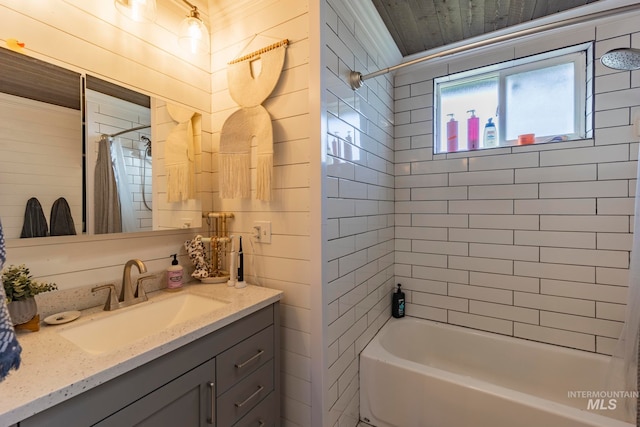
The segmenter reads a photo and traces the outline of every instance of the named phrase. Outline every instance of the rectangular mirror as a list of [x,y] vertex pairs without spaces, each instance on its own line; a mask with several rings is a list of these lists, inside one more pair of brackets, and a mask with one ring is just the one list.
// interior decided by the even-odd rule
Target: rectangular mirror
[[152,157],[151,98],[120,87],[88,75],[86,79],[85,106],[86,159],[88,167],[86,178],[87,188],[94,190],[86,193],[87,206],[93,207],[93,215],[87,217],[87,230],[93,234],[121,232],[152,231]]
[[[201,202],[194,199],[168,202],[164,154],[167,136],[177,123],[169,116],[166,102],[122,87],[92,76],[74,72],[6,49],[0,48],[0,214],[6,239],[54,236],[150,231],[163,229],[201,227]],[[193,125],[193,140],[197,142],[202,128]],[[196,113],[192,121],[197,126],[202,115]]]

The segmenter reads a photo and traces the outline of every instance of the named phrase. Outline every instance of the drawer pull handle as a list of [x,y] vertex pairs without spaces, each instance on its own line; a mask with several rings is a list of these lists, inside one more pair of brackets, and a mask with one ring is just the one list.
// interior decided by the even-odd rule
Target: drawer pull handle
[[258,426],[261,427],[265,425],[265,422],[264,421],[260,419],[259,421],[258,419]]
[[213,425],[215,424],[215,392],[214,383],[212,382],[208,382],[208,386],[210,390],[211,396],[211,400],[210,405],[211,403],[210,413],[208,418],[207,421],[208,424]]
[[257,353],[253,356],[244,362],[235,364],[235,367],[239,369],[243,368],[245,366],[261,356],[263,353],[264,355],[264,350],[260,349],[259,349]]
[[260,385],[257,390],[248,397],[242,402],[236,402],[235,405],[238,408],[240,408],[245,405],[254,398],[263,390],[264,390],[264,387]]

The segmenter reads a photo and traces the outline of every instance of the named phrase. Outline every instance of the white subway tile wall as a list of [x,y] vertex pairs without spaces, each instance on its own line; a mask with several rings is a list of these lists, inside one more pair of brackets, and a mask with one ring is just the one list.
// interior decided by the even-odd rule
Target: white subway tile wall
[[[409,174],[411,170],[399,171],[394,170],[394,104],[391,77],[387,76],[368,81],[361,90],[354,92],[343,77],[350,68],[378,68],[379,48],[362,35],[368,34],[359,19],[355,19],[351,6],[341,1],[327,1],[326,40],[324,52],[328,66],[323,68],[323,77],[329,82],[323,95],[327,105],[326,168],[327,200],[325,204],[325,216],[331,230],[324,244],[331,273],[326,279],[325,299],[329,307],[326,322],[326,342],[329,347],[327,380],[329,413],[326,425],[354,425],[359,417],[358,368],[358,355],[390,315],[390,292],[394,283],[394,208],[411,212],[416,208],[410,204],[419,203],[423,211],[446,213],[446,199],[466,199],[466,188],[448,188],[441,179],[444,175],[432,176],[433,193],[429,188],[418,188],[416,194],[407,191],[408,205],[394,205],[394,173]],[[430,139],[418,135],[406,141],[403,161],[417,169],[422,162],[429,162],[433,158]],[[407,122],[416,122],[416,128],[395,129],[396,138],[404,133],[418,134],[424,122],[430,120],[431,110],[425,103],[430,101],[430,96],[414,98],[406,111]],[[407,247],[405,254],[430,265],[446,266],[446,255],[437,255],[427,261],[431,247]],[[437,236],[437,231],[421,229],[423,236]],[[455,252],[457,242],[441,242],[448,245],[447,250]],[[406,187],[414,187],[413,183],[406,183]]]
[[[637,159],[637,139],[632,124],[640,103],[640,79],[630,80],[630,72],[613,72],[597,63],[595,77],[595,126],[593,139],[436,156],[417,155],[407,141],[420,137],[432,141],[431,117],[422,113],[432,105],[433,74],[426,66],[396,78],[396,137],[395,169],[396,203],[396,280],[406,286],[408,315],[589,351],[610,354],[621,330],[626,300]],[[586,40],[595,39],[597,56],[612,48],[640,41],[637,33],[616,32],[609,23],[605,32],[587,23],[579,32]],[[558,36],[541,36],[524,47],[528,55],[557,47]],[[486,51],[506,60],[512,49],[495,47]],[[466,68],[457,60],[451,71]]]

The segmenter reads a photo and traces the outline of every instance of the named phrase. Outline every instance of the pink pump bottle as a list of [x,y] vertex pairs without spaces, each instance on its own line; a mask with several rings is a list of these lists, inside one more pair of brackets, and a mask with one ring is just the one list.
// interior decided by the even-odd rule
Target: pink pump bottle
[[447,123],[447,152],[449,153],[458,152],[458,122],[454,118],[454,114],[448,114],[451,118]]
[[471,114],[467,121],[468,147],[469,150],[475,150],[479,148],[479,118],[475,114],[475,110],[468,110]]

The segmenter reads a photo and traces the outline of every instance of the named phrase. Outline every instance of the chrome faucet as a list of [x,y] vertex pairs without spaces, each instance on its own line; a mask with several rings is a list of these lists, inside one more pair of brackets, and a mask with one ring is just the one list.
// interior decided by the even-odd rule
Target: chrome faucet
[[102,285],[93,288],[92,292],[104,289],[109,289],[109,294],[103,310],[110,311],[147,301],[147,296],[142,285],[143,280],[156,277],[152,275],[138,278],[134,289],[131,279],[131,268],[135,265],[140,273],[147,273],[146,265],[140,259],[131,259],[125,264],[123,274],[122,286],[119,299],[116,298],[116,292],[115,285],[111,284]]

